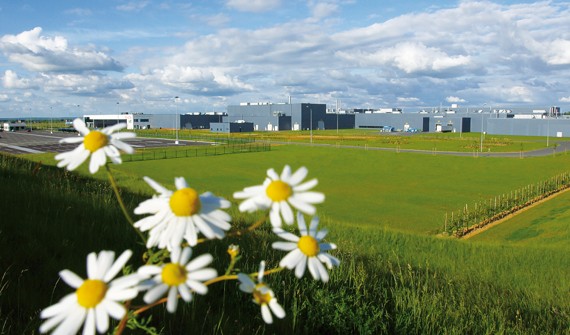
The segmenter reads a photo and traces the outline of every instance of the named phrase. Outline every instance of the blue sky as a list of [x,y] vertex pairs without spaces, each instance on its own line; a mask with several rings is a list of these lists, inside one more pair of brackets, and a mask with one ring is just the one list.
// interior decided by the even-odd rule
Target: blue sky
[[267,0],[137,1],[107,0],[89,1],[0,0],[0,117],[55,116],[126,112],[161,113],[225,111],[227,105],[243,102],[286,102],[290,95],[293,102],[327,103],[332,107],[338,99],[345,108],[401,107],[406,111],[456,103],[461,106],[536,107],[561,106],[563,111],[570,111],[570,1],[447,1]]

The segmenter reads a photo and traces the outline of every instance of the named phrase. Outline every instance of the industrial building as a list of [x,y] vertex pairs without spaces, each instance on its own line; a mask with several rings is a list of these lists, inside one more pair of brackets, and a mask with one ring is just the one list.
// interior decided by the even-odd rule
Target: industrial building
[[488,109],[460,108],[456,105],[445,109],[420,110],[416,112],[404,112],[398,108],[363,109],[343,110],[327,110],[325,104],[300,103],[296,104],[286,103],[240,103],[242,104],[228,106],[228,115],[223,122],[253,122],[255,131],[262,131],[324,129],[377,129],[381,131],[434,132],[482,132],[498,135],[515,135],[565,137],[570,137],[570,118],[560,115],[560,107],[551,107],[547,109]]
[[8,123],[3,123],[2,128],[3,131],[14,131],[25,130],[26,128],[26,123],[24,122],[6,122]]
[[341,110],[327,109],[326,104],[304,103],[278,103],[258,102],[227,106],[227,113],[216,112],[208,113],[164,114],[131,114],[85,115],[84,120],[89,127],[100,128],[121,122],[127,123],[127,129],[154,129],[158,128],[181,129],[208,129],[213,132],[231,133],[237,132],[298,130],[353,129],[377,129],[382,132],[483,132],[496,135],[512,135],[570,137],[570,118],[560,114],[560,107],[551,107],[547,109],[482,109],[452,107],[444,109],[421,110],[412,112],[404,112],[398,108],[363,109]]
[[168,128],[177,129],[210,129],[210,122],[222,122],[225,113],[214,113],[169,114],[149,114],[133,113],[111,114],[101,114],[83,115],[84,121],[89,128],[103,128],[115,124],[119,122],[127,124],[127,129],[153,129]]
[[238,122],[214,122],[210,123],[210,131],[213,132],[229,133],[254,132],[254,124],[251,122],[240,121]]

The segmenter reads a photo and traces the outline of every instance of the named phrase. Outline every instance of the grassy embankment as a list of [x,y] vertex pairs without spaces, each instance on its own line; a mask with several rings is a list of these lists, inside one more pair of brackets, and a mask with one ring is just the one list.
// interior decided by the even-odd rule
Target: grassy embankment
[[[166,333],[175,333],[182,329],[196,333],[220,331],[244,333],[266,332],[375,333],[516,333],[527,334],[568,332],[570,322],[568,242],[548,245],[547,241],[530,246],[478,243],[438,238],[424,234],[440,227],[443,213],[472,200],[508,191],[562,171],[570,158],[564,155],[529,159],[468,158],[293,147],[278,147],[270,152],[129,163],[114,167],[121,186],[149,194],[149,188],[139,178],[146,174],[166,185],[172,185],[174,176],[185,176],[191,185],[201,191],[209,190],[230,199],[233,191],[261,182],[267,167],[281,168],[285,164],[309,166],[310,176],[319,178],[318,189],[327,195],[326,203],[319,207],[323,223],[330,231],[329,240],[339,245],[337,255],[344,263],[334,271],[328,285],[305,279],[298,281],[290,272],[267,277],[289,316],[271,327],[262,325],[257,307],[231,283],[212,287],[211,292],[174,316],[167,315],[159,309],[153,313],[155,325],[164,325]],[[83,275],[85,254],[105,248],[120,251],[126,248],[140,249],[113,202],[111,192],[103,181],[88,181],[46,166],[33,175],[34,164],[9,163],[2,163],[1,185],[12,192],[2,192],[2,213],[9,213],[2,234],[1,267],[6,270],[3,281],[1,319],[9,331],[29,333],[38,327],[37,312],[70,290],[56,280],[58,271],[65,267]],[[276,265],[282,254],[270,250],[267,244],[274,239],[266,228],[239,241],[224,241],[204,246],[223,259],[226,245],[238,242],[245,252],[240,269],[255,272],[259,260],[264,257],[270,266]],[[251,222],[253,217],[241,215],[232,210],[238,226]],[[127,196],[127,206],[132,209],[142,197]],[[222,272],[224,261],[215,264]]]

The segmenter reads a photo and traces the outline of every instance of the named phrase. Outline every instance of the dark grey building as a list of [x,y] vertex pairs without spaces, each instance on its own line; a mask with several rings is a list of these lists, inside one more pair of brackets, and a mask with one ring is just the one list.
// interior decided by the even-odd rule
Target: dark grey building
[[252,122],[243,122],[214,122],[210,123],[210,131],[213,132],[229,133],[254,132],[254,126]]
[[223,121],[223,118],[227,115],[224,113],[211,113],[201,114],[198,113],[194,114],[184,114],[180,115],[180,124],[181,129],[211,129],[210,124],[213,123],[218,122],[218,123]]
[[285,103],[280,103],[276,104],[270,103],[243,103],[239,105],[230,105],[227,109],[227,117],[223,119],[226,122],[246,121],[254,123],[254,131],[302,130],[315,129],[325,129],[326,111],[326,104],[298,103],[293,104]]

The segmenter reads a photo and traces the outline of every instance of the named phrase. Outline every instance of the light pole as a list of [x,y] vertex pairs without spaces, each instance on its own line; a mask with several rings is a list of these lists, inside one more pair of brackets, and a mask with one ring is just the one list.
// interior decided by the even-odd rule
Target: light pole
[[547,128],[546,145],[548,149],[549,145],[549,134],[550,130],[549,123],[550,118],[551,117],[547,116]]
[[337,131],[336,132],[338,137],[338,128],[339,130],[338,123],[338,119],[339,115],[338,117],[339,111],[339,100],[337,100],[336,109],[336,129]]
[[180,97],[176,96],[174,97],[175,111],[175,134],[176,138],[175,140],[175,144],[179,144],[178,135],[178,114],[177,107],[176,103],[179,98]]
[[117,124],[119,124],[120,120],[119,106],[119,102],[116,102],[117,108]]
[[310,109],[310,141],[311,145],[313,143],[312,130],[313,130],[312,123],[312,109]]
[[483,113],[481,113],[481,127],[480,144],[480,151],[482,154],[483,150],[483,118],[484,120],[483,115]]
[[52,123],[53,119],[52,121],[53,117],[52,112],[52,108],[50,105],[50,134],[53,134],[53,125]]

